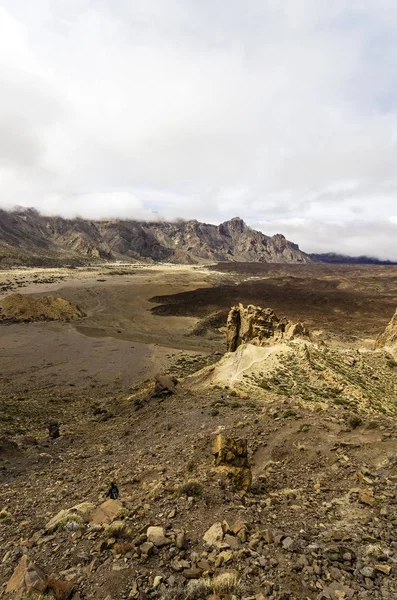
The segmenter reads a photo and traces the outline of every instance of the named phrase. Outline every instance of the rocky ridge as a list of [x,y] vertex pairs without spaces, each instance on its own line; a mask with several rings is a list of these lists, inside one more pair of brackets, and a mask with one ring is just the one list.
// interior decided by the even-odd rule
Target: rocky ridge
[[0,263],[5,264],[18,262],[31,264],[35,262],[49,261],[98,260],[116,259],[165,261],[190,264],[221,261],[235,261],[289,263],[312,263],[310,257],[299,249],[297,245],[287,240],[280,234],[270,237],[247,226],[241,218],[234,218],[217,226],[199,222],[195,220],[168,222],[145,222],[130,220],[110,220],[94,221],[43,216],[33,209],[11,211],[0,211]]

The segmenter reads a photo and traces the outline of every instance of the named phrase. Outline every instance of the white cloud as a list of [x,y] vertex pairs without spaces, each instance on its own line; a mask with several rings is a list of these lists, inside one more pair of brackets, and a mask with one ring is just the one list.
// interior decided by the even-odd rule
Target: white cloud
[[67,215],[147,217],[154,209],[167,218],[178,217],[203,219],[216,222],[238,214],[253,222],[283,224],[285,235],[302,237],[305,249],[319,250],[329,243],[330,249],[371,254],[376,241],[384,254],[395,255],[393,235],[389,234],[395,212],[397,183],[397,71],[397,5],[390,0],[249,0],[243,4],[235,0],[112,0],[38,0],[29,4],[22,0],[0,0],[0,206],[20,204]]

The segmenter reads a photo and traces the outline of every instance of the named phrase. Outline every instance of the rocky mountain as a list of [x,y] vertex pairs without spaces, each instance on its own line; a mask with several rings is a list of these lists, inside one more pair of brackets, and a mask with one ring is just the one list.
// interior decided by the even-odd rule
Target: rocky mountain
[[107,220],[95,221],[43,216],[33,209],[18,209],[11,212],[0,211],[0,263],[41,263],[65,260],[104,259],[148,259],[156,261],[167,261],[179,263],[198,263],[220,261],[227,261],[289,263],[312,263],[311,258],[281,234],[270,237],[247,226],[241,218],[234,218],[217,226],[200,222],[195,220],[168,222],[143,222],[132,220]]

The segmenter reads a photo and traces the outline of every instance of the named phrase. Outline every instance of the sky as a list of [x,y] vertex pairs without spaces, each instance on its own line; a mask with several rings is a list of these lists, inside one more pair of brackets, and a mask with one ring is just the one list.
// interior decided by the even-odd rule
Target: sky
[[30,206],[46,214],[95,218],[120,217],[139,219],[197,219],[216,224],[235,216],[267,234],[282,233],[309,252],[335,251],[355,255],[364,254],[397,260],[397,3],[393,0],[107,0],[0,0],[0,207]]

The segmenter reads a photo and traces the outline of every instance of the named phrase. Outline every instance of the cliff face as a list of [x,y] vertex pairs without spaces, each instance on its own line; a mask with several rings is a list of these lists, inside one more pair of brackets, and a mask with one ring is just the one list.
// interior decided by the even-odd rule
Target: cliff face
[[280,234],[270,237],[250,228],[239,218],[234,218],[219,225],[201,223],[195,220],[168,222],[143,222],[128,220],[95,221],[43,216],[33,209],[11,211],[0,211],[0,261],[17,257],[32,256],[53,258],[55,257],[116,259],[123,258],[137,259],[141,258],[182,263],[192,263],[225,261],[292,263],[311,263],[310,257]]

